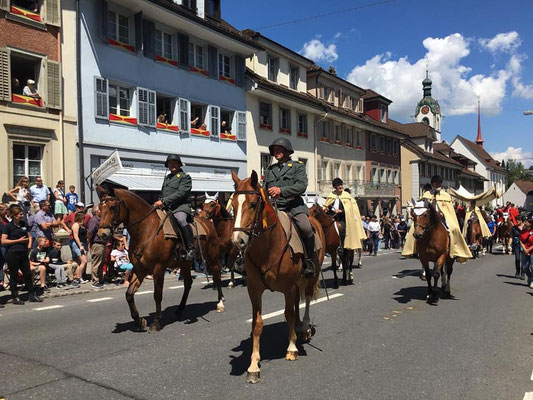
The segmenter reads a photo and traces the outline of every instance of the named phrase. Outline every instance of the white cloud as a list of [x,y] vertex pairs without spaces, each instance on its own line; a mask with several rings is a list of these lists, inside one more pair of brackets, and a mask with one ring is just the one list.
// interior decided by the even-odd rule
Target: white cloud
[[507,163],[507,160],[514,160],[522,162],[526,168],[533,164],[533,152],[525,151],[521,147],[517,148],[512,147],[508,147],[506,151],[498,153],[491,153],[491,156],[495,159],[500,161],[504,159]]
[[342,35],[343,37],[343,33],[341,32],[337,32],[333,37],[333,39],[337,39],[341,37]]
[[316,62],[325,62],[330,63],[335,61],[338,59],[338,55],[336,45],[332,43],[327,45],[320,40],[320,36],[305,43],[300,51],[303,56],[308,58]]
[[490,39],[488,38],[483,38],[479,39],[480,45],[493,53],[495,53],[499,51],[504,52],[513,52],[520,46],[521,42],[519,35],[515,30],[510,32],[497,34],[496,36]]

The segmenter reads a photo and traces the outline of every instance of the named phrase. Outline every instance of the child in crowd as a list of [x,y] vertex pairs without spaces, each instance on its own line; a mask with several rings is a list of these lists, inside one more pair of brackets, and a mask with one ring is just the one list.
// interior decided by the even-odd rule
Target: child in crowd
[[75,186],[70,184],[69,189],[69,193],[66,194],[67,205],[68,213],[72,213],[76,212],[76,204],[78,203],[79,199],[78,195],[75,192]]
[[37,247],[32,250],[30,254],[30,268],[33,277],[37,271],[39,273],[40,281],[40,287],[41,293],[45,291],[50,291],[46,284],[46,268],[49,262],[48,252],[48,248],[49,244],[47,238],[41,236],[37,238]]
[[129,258],[128,253],[125,249],[124,241],[118,241],[115,248],[111,253],[111,262],[114,262],[114,267],[121,270],[125,271],[125,276],[124,285],[129,287],[129,279],[133,266],[130,262]]
[[70,282],[73,286],[79,286],[78,282],[74,280],[74,273],[79,265],[72,260],[64,261],[61,253],[62,247],[62,243],[58,240],[54,240],[53,247],[48,251],[48,256],[50,260],[49,267],[54,270],[56,277],[57,283],[57,287],[60,288],[65,287]]

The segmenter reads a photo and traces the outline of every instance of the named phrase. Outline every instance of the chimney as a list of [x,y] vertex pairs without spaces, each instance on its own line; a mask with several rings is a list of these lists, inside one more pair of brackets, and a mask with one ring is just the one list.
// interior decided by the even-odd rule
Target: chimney
[[478,130],[477,134],[476,143],[477,144],[482,147],[483,147],[484,140],[483,140],[481,132],[480,117],[480,103],[478,99]]

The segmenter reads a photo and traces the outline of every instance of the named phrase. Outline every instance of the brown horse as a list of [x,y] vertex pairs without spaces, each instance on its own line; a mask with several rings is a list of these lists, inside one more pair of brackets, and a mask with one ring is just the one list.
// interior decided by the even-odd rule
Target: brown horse
[[[450,282],[450,278],[453,271],[453,265],[455,260],[449,256],[449,252],[450,240],[449,235],[441,220],[440,214],[436,211],[434,206],[430,201],[424,200],[425,211],[416,213],[412,209],[411,214],[413,219],[414,227],[414,236],[416,240],[416,248],[422,265],[424,270],[428,287],[427,302],[430,304],[437,303],[439,299],[438,286],[439,277],[442,276],[442,289],[447,297],[451,297]],[[434,269],[430,275],[429,262],[434,262]],[[431,281],[433,277],[433,287]]]
[[466,222],[467,226],[466,241],[469,246],[473,256],[473,258],[478,258],[479,252],[483,246],[483,241],[481,227],[480,223],[477,216],[475,214]]
[[[324,249],[314,254],[315,273],[310,279],[302,278],[303,259],[301,255],[291,255],[286,234],[264,190],[259,183],[257,174],[254,170],[249,178],[242,180],[232,170],[232,177],[235,183],[235,192],[232,202],[235,218],[233,241],[240,250],[245,252],[245,264],[248,292],[252,305],[252,326],[253,346],[250,365],[247,374],[246,382],[255,383],[259,381],[260,373],[259,363],[260,359],[259,342],[263,328],[262,311],[262,294],[266,289],[283,293],[285,298],[285,315],[289,329],[289,344],[286,354],[286,360],[296,360],[298,353],[296,343],[298,330],[307,341],[311,336],[309,309],[311,299],[318,293],[318,279],[320,267],[324,258]],[[324,236],[321,226],[314,218],[309,218],[320,239],[324,244]],[[299,317],[300,293],[304,294],[306,307],[302,323]]]
[[235,283],[234,272],[234,265],[239,255],[239,250],[233,245],[232,238],[234,223],[234,218],[218,200],[209,199],[204,202],[200,216],[212,220],[219,238],[220,242],[221,257],[224,261],[226,266],[231,270],[231,278],[228,287],[233,288]]
[[[154,321],[149,329],[150,334],[161,330],[161,306],[165,268],[180,267],[184,282],[184,292],[177,311],[178,313],[184,310],[192,284],[191,270],[192,262],[177,258],[176,245],[181,249],[181,244],[173,240],[166,240],[162,228],[161,222],[154,208],[137,195],[127,190],[108,188],[103,195],[99,206],[101,213],[98,234],[105,240],[111,237],[113,229],[122,223],[127,228],[131,238],[129,250],[131,262],[134,266],[126,296],[131,315],[137,327],[141,330],[146,329],[146,320],[140,316],[134,301],[134,295],[147,275],[153,275],[154,285],[154,298],[156,305],[156,310]],[[217,312],[224,312],[224,299],[221,286],[220,268],[218,264],[219,247],[216,232],[212,223],[208,220],[196,217],[195,222],[203,227],[208,235],[199,237],[203,253],[207,263],[212,269],[214,283],[218,290],[218,297]],[[200,253],[197,240],[197,255]]]
[[[314,204],[309,210],[312,217],[316,218],[321,225],[325,236],[325,252],[331,255],[332,269],[334,273],[334,287],[338,289],[339,283],[338,285],[337,267],[336,263],[337,259],[337,249],[339,248],[341,240],[338,232],[339,232],[343,229],[342,224],[327,214],[319,204]],[[353,272],[352,274],[353,261],[355,250],[342,249],[344,250],[340,259],[341,264],[343,268],[343,276],[342,281],[344,285],[349,284],[353,284]],[[359,257],[358,266],[361,267],[361,260],[362,252],[360,248],[357,251]]]
[[502,245],[502,252],[506,254],[512,254],[511,247],[511,232],[513,225],[507,213],[504,213],[504,220],[502,224],[497,227],[497,232],[498,238]]

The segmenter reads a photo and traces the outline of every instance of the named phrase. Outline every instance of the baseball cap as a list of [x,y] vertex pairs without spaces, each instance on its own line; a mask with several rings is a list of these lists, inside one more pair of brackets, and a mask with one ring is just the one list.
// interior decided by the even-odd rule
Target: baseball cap
[[77,205],[75,206],[80,207],[85,207],[85,204],[83,202],[79,202],[75,204]]

